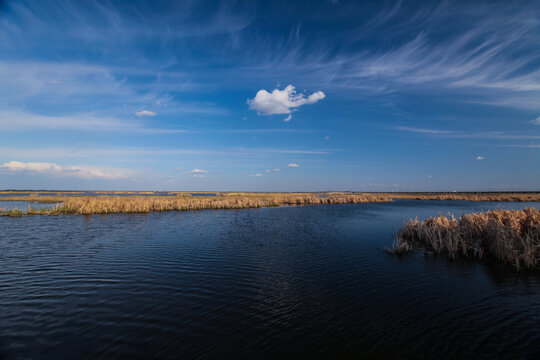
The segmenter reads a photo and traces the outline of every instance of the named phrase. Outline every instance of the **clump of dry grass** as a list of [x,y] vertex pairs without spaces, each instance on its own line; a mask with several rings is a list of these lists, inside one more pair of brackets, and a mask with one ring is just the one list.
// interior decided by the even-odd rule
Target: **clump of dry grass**
[[451,258],[472,256],[479,258],[489,256],[505,263],[511,264],[517,268],[540,268],[540,211],[534,208],[529,208],[522,210],[499,210],[462,215],[458,221],[453,215],[433,217],[421,222],[417,219],[406,222],[397,235],[392,249],[387,250],[391,253],[396,254],[411,252],[418,248],[422,248],[427,252],[438,254],[444,254]]

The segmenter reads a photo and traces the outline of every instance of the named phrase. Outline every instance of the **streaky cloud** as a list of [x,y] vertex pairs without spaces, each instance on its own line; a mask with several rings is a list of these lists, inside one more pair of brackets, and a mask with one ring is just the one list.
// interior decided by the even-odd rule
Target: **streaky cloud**
[[100,167],[84,165],[66,166],[58,165],[54,163],[40,162],[28,162],[10,161],[0,165],[0,170],[3,169],[9,172],[23,172],[38,173],[52,176],[67,177],[75,177],[85,179],[104,179],[108,180],[117,179],[123,179],[128,177],[133,171],[129,169],[125,169],[105,167]]

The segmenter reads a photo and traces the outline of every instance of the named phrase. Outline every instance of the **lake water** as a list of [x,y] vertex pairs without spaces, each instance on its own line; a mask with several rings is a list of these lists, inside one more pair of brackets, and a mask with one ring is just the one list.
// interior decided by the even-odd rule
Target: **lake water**
[[[0,201],[0,210],[12,210],[16,209],[21,210],[26,213],[28,206],[38,210],[43,208],[46,209],[51,209],[60,204],[58,203],[40,203],[36,202],[18,201]],[[0,236],[2,235],[0,232]]]
[[386,254],[381,249],[390,243],[404,219],[495,208],[522,208],[539,204],[399,200],[391,203],[311,206],[233,210],[154,213],[136,215],[42,216],[0,219],[0,358],[17,359],[132,358],[311,358],[315,357],[512,359],[537,358],[540,353],[540,274],[536,272],[515,272],[511,267],[471,260],[450,261],[445,258],[421,255],[397,257]]

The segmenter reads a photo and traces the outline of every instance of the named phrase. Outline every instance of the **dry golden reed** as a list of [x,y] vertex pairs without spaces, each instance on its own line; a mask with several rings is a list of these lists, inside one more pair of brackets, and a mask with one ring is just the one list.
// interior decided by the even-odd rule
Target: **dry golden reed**
[[344,204],[351,203],[384,202],[391,201],[390,198],[366,194],[360,195],[337,195],[317,196],[310,194],[295,195],[274,193],[274,194],[261,196],[252,194],[241,196],[166,196],[63,196],[50,197],[29,198],[18,197],[18,200],[24,201],[55,202],[60,204],[56,207],[47,211],[29,211],[28,214],[46,214],[50,215],[69,214],[100,214],[123,213],[143,213],[155,211],[177,211],[211,209],[237,209],[267,207],[290,205]]
[[[37,203],[59,203],[56,208],[48,210],[29,210],[27,214],[47,214],[51,215],[66,214],[93,214],[150,212],[151,211],[175,211],[205,209],[235,209],[290,205],[342,204],[347,203],[389,202],[395,199],[434,200],[502,201],[540,201],[540,193],[354,193],[340,192],[318,193],[248,193],[244,192],[218,193],[200,192],[196,193],[216,196],[192,196],[193,192],[170,192],[165,196],[157,196],[152,192],[96,192],[88,195],[74,196],[76,193],[57,193],[55,197],[54,193],[31,193],[25,196],[3,196],[1,201],[23,201]],[[7,211],[0,209],[0,215],[6,215]],[[95,196],[95,194],[104,195],[106,196]]]
[[384,193],[394,199],[430,200],[455,200],[478,201],[494,201],[517,202],[536,202],[540,201],[540,193],[536,192],[532,192],[528,193]]
[[497,210],[463,215],[457,220],[453,215],[434,217],[425,220],[421,222],[417,219],[406,222],[396,236],[393,248],[387,251],[396,254],[411,252],[421,247],[427,252],[438,254],[444,254],[451,258],[471,256],[481,258],[488,256],[508,264],[515,266],[518,270],[522,268],[540,268],[540,210],[533,208],[528,208],[523,210]]

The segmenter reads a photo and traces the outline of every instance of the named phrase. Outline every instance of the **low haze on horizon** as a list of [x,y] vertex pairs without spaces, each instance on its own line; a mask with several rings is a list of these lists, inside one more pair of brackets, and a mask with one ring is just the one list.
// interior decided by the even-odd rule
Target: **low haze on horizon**
[[436,1],[269,1],[0,1],[0,189],[227,191],[497,191],[540,190],[540,8],[535,1]]

